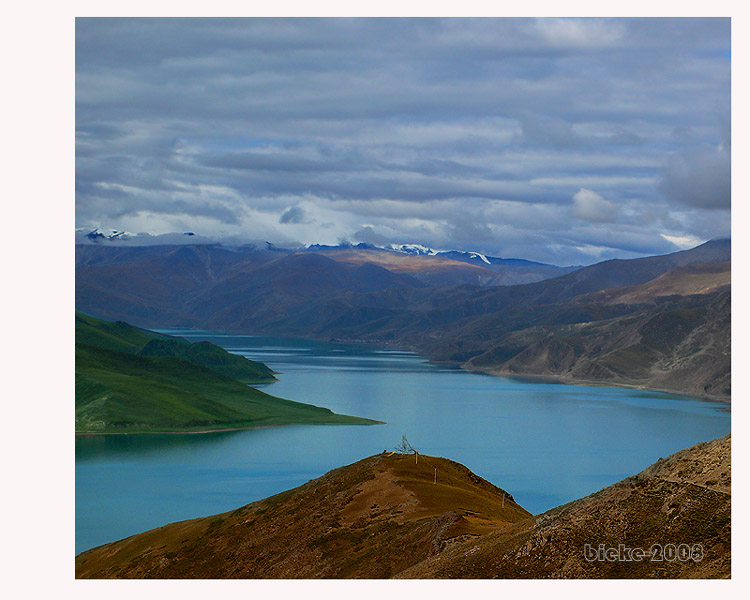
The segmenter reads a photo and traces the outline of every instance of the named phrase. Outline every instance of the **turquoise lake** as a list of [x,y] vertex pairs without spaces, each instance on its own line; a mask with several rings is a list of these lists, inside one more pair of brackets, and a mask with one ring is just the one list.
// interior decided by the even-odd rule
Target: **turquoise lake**
[[231,351],[265,363],[278,372],[279,382],[258,387],[276,396],[327,407],[336,412],[388,421],[384,426],[287,426],[226,433],[110,436],[76,439],[76,553],[167,523],[227,511],[306,482],[332,469],[396,446],[404,433],[419,452],[454,459],[493,483],[509,491],[521,505],[535,514],[591,493],[644,469],[656,460],[688,446],[725,435],[730,431],[729,406],[676,395],[628,389],[529,382],[483,375],[428,364],[427,360],[412,353],[294,340],[179,330],[160,330],[196,341],[209,340]]

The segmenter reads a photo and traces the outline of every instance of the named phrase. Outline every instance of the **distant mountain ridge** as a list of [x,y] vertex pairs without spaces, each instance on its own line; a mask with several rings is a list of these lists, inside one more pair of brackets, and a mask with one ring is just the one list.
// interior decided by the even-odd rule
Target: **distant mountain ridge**
[[102,240],[111,241],[117,240],[122,241],[132,238],[135,235],[128,232],[116,230],[107,230],[103,231],[97,228],[85,234],[86,238],[93,241],[98,241]]
[[121,230],[96,227],[80,227],[75,230],[76,244],[96,245],[126,247],[132,247],[152,245],[182,244],[207,244],[220,245],[209,238],[190,232],[173,233],[152,235],[147,233],[134,233]]
[[[452,261],[437,268],[440,273],[436,274],[434,268],[437,262],[428,263],[425,269],[406,269],[427,285],[447,286],[467,283],[481,285],[511,285],[541,280],[576,270],[579,266],[560,267],[521,259],[504,259],[490,256],[474,251],[440,251],[418,244],[391,244],[380,246],[364,243],[355,244],[343,243],[336,245],[311,244],[306,247],[282,247],[269,242],[242,242],[228,240],[228,246],[192,232],[152,235],[143,233],[135,234],[119,230],[81,227],[76,230],[76,244],[94,246],[125,248],[177,245],[186,246],[208,245],[241,252],[249,249],[280,254],[292,254],[302,252],[320,253],[337,260],[354,251],[372,256],[370,261],[381,266],[392,267],[398,260],[383,258],[388,254],[443,258]],[[457,263],[464,263],[486,268],[486,271],[463,268]]]
[[[432,255],[413,255],[363,247],[339,247],[290,252],[245,247],[231,250],[218,246],[133,247],[76,246],[76,304],[80,310],[147,326],[176,326],[409,347],[433,359],[491,371],[554,375],[567,378],[659,387],[699,394],[728,397],[731,307],[730,277],[731,241],[715,240],[689,250],[645,258],[607,261],[532,283],[502,286],[477,285],[486,277],[498,277],[482,260],[480,265]],[[624,349],[639,344],[640,328],[661,313],[696,310],[699,318],[683,321],[684,335],[666,347],[635,348],[631,370]],[[619,340],[614,344],[588,343],[599,336]],[[698,281],[708,284],[710,294],[695,289]],[[550,336],[557,341],[548,349],[541,340]],[[556,355],[553,346],[568,358],[541,360]],[[705,269],[723,263],[713,275]],[[603,354],[624,351],[607,359]]]

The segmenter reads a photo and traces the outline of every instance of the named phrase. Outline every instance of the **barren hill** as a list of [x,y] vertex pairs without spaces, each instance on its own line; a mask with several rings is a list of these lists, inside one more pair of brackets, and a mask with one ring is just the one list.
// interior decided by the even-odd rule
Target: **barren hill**
[[[451,460],[420,455],[417,464],[413,455],[376,455],[333,471],[302,486],[224,514],[175,523],[84,552],[76,557],[76,578],[271,578],[506,577],[727,577],[730,573],[730,436],[681,451],[636,475],[590,496],[533,517],[508,494]],[[701,544],[704,554],[698,561],[588,562],[582,553],[584,544],[651,548],[653,544]]]
[[530,513],[517,504],[511,495],[479,477],[458,462],[420,455],[417,464],[414,456],[380,454],[332,471],[302,486],[222,515],[175,523],[85,552],[76,557],[76,577],[228,578],[355,577],[378,578],[391,577],[464,536],[481,534],[529,517]]
[[[725,578],[731,575],[731,440],[729,436],[697,445],[659,461],[642,472],[589,496],[479,538],[468,540],[401,573],[401,577],[418,578]],[[587,559],[583,553],[586,543],[593,547],[640,549],[657,552],[655,556],[636,561]],[[678,546],[686,544],[693,558],[685,560],[671,556],[671,545]]]
[[611,304],[621,303],[630,304],[653,302],[657,299],[671,296],[704,295],[728,289],[731,283],[731,262],[721,262],[717,263],[698,263],[685,266],[677,267],[642,285],[618,288],[597,293],[593,297]]
[[[503,334],[491,341],[491,347],[467,361],[467,367],[496,374],[529,374],[554,376],[570,382],[598,382],[677,391],[723,399],[731,397],[731,290],[723,282],[725,272],[696,275],[691,281],[673,280],[669,277],[662,281],[580,297],[553,312],[552,317]],[[661,293],[679,285],[696,293],[684,296]],[[575,311],[590,316],[566,322],[566,314]],[[606,309],[599,306],[622,310],[621,314],[608,314]]]

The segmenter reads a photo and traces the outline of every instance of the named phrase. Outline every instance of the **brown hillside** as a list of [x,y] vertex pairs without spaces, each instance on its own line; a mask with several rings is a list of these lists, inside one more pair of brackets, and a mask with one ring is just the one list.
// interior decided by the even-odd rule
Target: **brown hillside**
[[495,274],[479,265],[470,264],[446,258],[429,255],[414,255],[375,249],[341,249],[337,248],[330,250],[316,250],[316,252],[337,261],[360,265],[367,263],[377,264],[396,273],[414,273],[425,270],[436,269],[460,269],[486,276],[493,276]]
[[333,471],[302,486],[225,514],[175,523],[84,552],[76,558],[76,578],[337,578],[348,577],[389,578],[468,536],[476,536],[530,517],[530,513],[515,503],[511,495],[450,460],[420,455],[417,465],[413,455],[392,455],[379,454]]
[[317,253],[338,262],[347,263],[354,265],[374,264],[397,274],[408,274],[429,285],[447,286],[464,284],[483,285],[489,283],[497,277],[497,273],[478,264],[472,264],[440,256],[426,255],[414,255],[375,249],[361,249],[357,248],[345,249],[336,248],[329,250],[316,250]]
[[631,304],[650,302],[665,296],[683,296],[699,294],[710,294],[727,288],[731,283],[731,262],[721,262],[719,263],[699,263],[675,268],[644,284],[595,293],[592,299],[614,304],[618,303]]
[[[660,460],[646,470],[598,492],[535,517],[516,504],[511,496],[499,489],[451,460],[422,456],[416,465],[413,456],[379,454],[336,470],[295,489],[220,515],[176,523],[84,552],[76,557],[76,578],[378,578],[397,577],[418,578],[725,578],[731,576],[731,440],[729,436],[697,445]],[[587,561],[583,545],[652,549],[654,544],[702,546],[703,554],[698,560]]]
[[[729,435],[723,438],[691,447],[656,463],[639,474],[589,496],[479,538],[465,541],[405,571],[401,577],[418,578],[726,578],[731,576],[731,439]],[[684,544],[701,544],[705,555],[701,560],[645,560],[634,562],[586,560],[583,551],[585,544],[615,548],[622,544],[629,548],[651,549],[654,544]]]
[[[494,374],[535,375],[553,376],[565,381],[589,383],[596,382],[674,391],[727,400],[731,395],[731,286],[720,286],[715,292],[664,298],[651,304],[644,299],[642,304],[636,304],[623,315],[613,318],[575,323],[539,325],[513,331],[497,337],[489,350],[466,361],[465,366]],[[642,285],[632,289],[627,294],[645,293]],[[573,304],[569,308],[574,309],[582,304]]]

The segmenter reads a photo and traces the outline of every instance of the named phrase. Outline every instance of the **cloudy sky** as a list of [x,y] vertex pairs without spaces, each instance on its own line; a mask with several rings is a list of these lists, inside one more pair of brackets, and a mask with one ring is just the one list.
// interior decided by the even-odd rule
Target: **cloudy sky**
[[474,250],[501,257],[521,257],[559,264],[586,264],[609,258],[669,252],[730,234],[730,19],[287,19],[76,19],[76,226],[113,228],[155,234],[187,230],[219,240],[268,240],[282,245],[341,242],[420,243],[440,249]]

